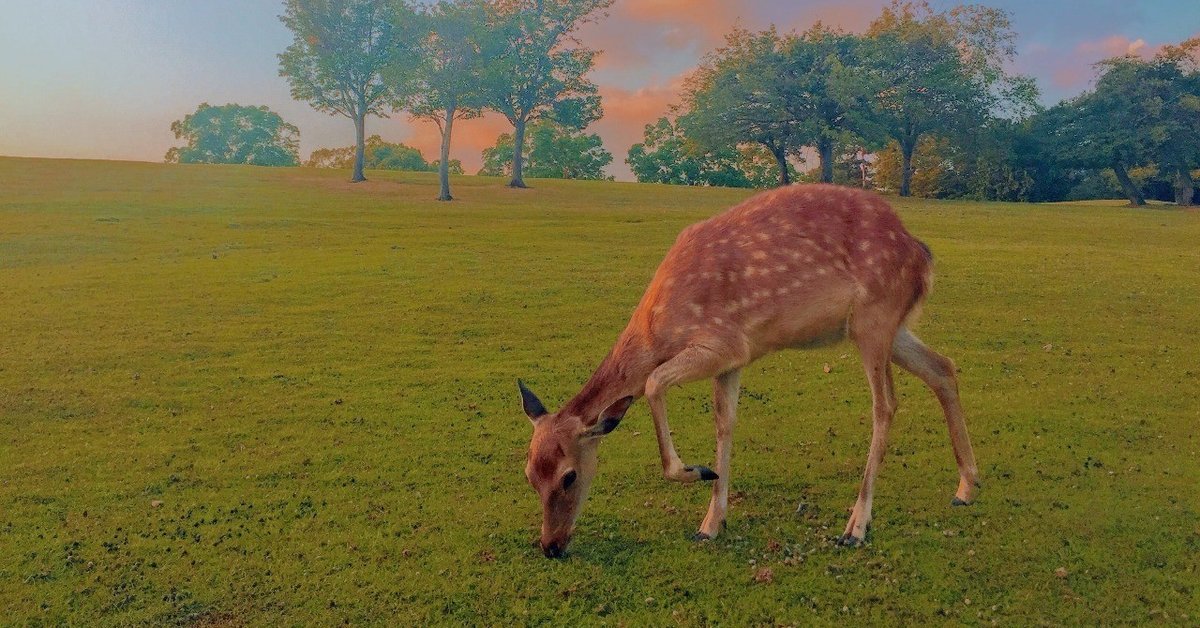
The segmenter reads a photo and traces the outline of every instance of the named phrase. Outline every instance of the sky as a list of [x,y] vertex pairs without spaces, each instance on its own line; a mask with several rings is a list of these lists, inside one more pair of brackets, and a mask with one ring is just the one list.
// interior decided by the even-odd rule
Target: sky
[[[159,161],[176,141],[169,129],[171,122],[195,110],[198,103],[266,105],[301,129],[301,158],[320,147],[345,146],[354,142],[351,120],[319,113],[290,97],[286,81],[278,75],[278,57],[292,37],[278,19],[282,3],[269,0],[0,0],[0,155]],[[615,157],[609,172],[619,179],[632,178],[624,160],[630,146],[641,140],[643,129],[675,105],[683,80],[735,25],[757,30],[775,23],[782,31],[803,30],[817,21],[861,32],[888,0],[617,0],[606,17],[580,30],[582,43],[602,51],[592,76],[602,94],[605,117],[591,126]],[[1200,35],[1200,0],[991,0],[982,3],[1009,11],[1017,37],[1016,72],[1036,76],[1047,106],[1086,90],[1095,79],[1094,62],[1129,52],[1148,56],[1162,46]],[[490,116],[456,125],[452,156],[462,160],[469,173],[479,169],[481,151],[510,128],[503,118]],[[367,133],[416,146],[431,160],[437,156],[439,134],[432,124],[411,122],[402,112],[387,119],[369,119]],[[955,2],[932,0],[934,8],[946,8]]]

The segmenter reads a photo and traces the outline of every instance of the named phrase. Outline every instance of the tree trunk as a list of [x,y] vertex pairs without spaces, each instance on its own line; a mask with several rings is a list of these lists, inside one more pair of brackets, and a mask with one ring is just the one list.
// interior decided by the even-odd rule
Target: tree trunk
[[916,143],[916,138],[906,139],[901,142],[902,156],[902,166],[900,194],[901,197],[909,197],[911,194],[911,185],[913,174],[912,161]]
[[452,129],[456,110],[456,107],[452,106],[447,108],[442,137],[439,170],[440,192],[437,200],[442,201],[448,201],[452,200],[449,183],[449,154],[451,142]]
[[818,150],[821,163],[821,181],[824,183],[832,183],[834,172],[834,145],[832,140],[828,139],[822,139],[818,141]]
[[1112,166],[1115,175],[1131,205],[1137,207],[1144,206],[1146,203],[1141,191],[1130,178],[1122,162],[1118,159],[1114,159]]
[[1175,184],[1175,196],[1177,205],[1183,207],[1190,206],[1193,204],[1194,190],[1195,186],[1189,170],[1186,165],[1181,163],[1177,168],[1177,174]]
[[787,186],[791,184],[790,174],[786,155],[786,151],[780,148],[769,147],[777,162],[779,170],[779,187]]
[[356,134],[356,145],[354,165],[353,169],[352,182],[361,182],[366,180],[363,173],[365,153],[365,110],[360,110],[354,118]]
[[526,121],[522,120],[515,125],[514,136],[513,173],[512,179],[508,185],[513,188],[525,188],[527,187],[523,180],[523,146],[525,138]]

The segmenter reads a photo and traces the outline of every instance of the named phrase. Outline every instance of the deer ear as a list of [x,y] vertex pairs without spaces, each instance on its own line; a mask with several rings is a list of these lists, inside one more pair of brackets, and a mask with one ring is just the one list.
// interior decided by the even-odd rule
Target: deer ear
[[544,406],[534,393],[526,387],[520,379],[517,380],[522,399],[522,406],[524,411],[531,421],[536,424],[541,417],[548,414]]
[[596,423],[585,431],[584,438],[594,438],[606,435],[611,432],[617,427],[624,416],[635,400],[633,396],[627,396],[615,402],[601,412]]

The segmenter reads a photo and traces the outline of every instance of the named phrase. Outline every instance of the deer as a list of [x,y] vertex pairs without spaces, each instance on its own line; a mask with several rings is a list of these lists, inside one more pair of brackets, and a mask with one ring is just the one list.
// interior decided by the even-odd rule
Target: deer
[[[678,482],[712,481],[712,493],[707,512],[693,538],[702,541],[716,538],[726,523],[731,454],[742,368],[776,350],[825,347],[848,338],[858,347],[872,399],[872,438],[858,494],[838,546],[864,544],[871,521],[874,489],[897,404],[891,363],[922,379],[941,403],[960,477],[952,506],[971,505],[979,486],[977,468],[960,401],[955,362],[924,345],[911,331],[934,281],[931,249],[909,233],[885,198],[867,190],[829,185],[793,185],[755,195],[722,213],[683,229],[662,260],[624,330],[577,395],[552,414],[522,380],[517,380],[522,407],[533,426],[524,474],[540,498],[543,516],[539,543],[546,558],[563,557],[597,470],[599,441],[617,427],[635,400],[645,396],[652,416],[665,479]],[[668,388],[705,379],[712,381],[716,445],[715,469],[683,463],[674,446],[665,401]]]

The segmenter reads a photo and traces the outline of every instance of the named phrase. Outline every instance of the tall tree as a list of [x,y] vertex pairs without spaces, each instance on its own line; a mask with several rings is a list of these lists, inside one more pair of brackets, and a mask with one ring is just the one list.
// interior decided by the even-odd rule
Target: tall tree
[[1191,171],[1200,164],[1200,144],[1195,139],[1200,136],[1200,72],[1190,71],[1191,59],[1181,48],[1172,48],[1148,61],[1130,56],[1106,60],[1100,64],[1104,72],[1097,82],[1093,97],[1109,116],[1105,132],[1127,140],[1130,133],[1135,135],[1135,143],[1140,146],[1157,162],[1160,172],[1173,179],[1175,202],[1181,206],[1193,205],[1195,185]]
[[523,172],[526,130],[530,122],[541,119],[550,119],[562,125],[581,129],[602,115],[596,86],[585,77],[594,65],[595,51],[582,46],[574,35],[581,26],[597,19],[615,0],[495,0],[487,5],[491,10],[484,56],[487,60],[481,83],[486,107],[505,116],[514,127],[512,187],[524,188]]
[[1037,91],[1031,80],[1006,73],[1005,66],[1015,53],[1008,15],[1002,10],[979,6],[959,6],[937,14],[925,2],[893,1],[867,30],[866,60],[859,90],[874,94],[870,128],[876,136],[897,141],[902,159],[900,194],[907,197],[911,192],[913,154],[921,138],[929,132],[949,137],[983,124],[990,115],[1023,116],[1035,109]]
[[164,160],[173,163],[245,164],[271,166],[293,166],[298,164],[299,129],[286,122],[276,113],[263,106],[241,106],[234,103],[216,107],[203,102],[194,113],[172,123],[171,129],[177,139],[186,141],[186,146],[170,148]]
[[441,137],[439,168],[440,190],[438,200],[447,201],[452,200],[449,182],[451,137],[455,121],[477,117],[483,104],[480,86],[483,65],[482,40],[486,36],[487,18],[483,4],[470,0],[441,0],[426,10],[422,16],[417,47],[419,62],[412,71],[404,63],[393,67],[401,75],[395,80],[402,84],[411,79],[412,86],[405,106],[414,118],[432,121],[438,127]]
[[[524,161],[526,165],[526,174],[535,178],[549,178],[599,180],[607,178],[603,169],[614,160],[612,154],[603,148],[601,138],[595,134],[588,134],[561,126],[551,121],[538,121],[528,127],[529,140],[525,145]],[[515,140],[513,134],[502,134],[494,147],[483,150],[484,165],[480,173],[486,176],[512,175],[513,167],[513,148]]]
[[1035,119],[1034,124],[1045,146],[1044,155],[1059,164],[1069,167],[1097,170],[1111,169],[1132,207],[1146,204],[1144,194],[1128,174],[1130,168],[1140,163],[1144,152],[1143,141],[1135,127],[1122,121],[1127,119],[1119,110],[1119,101],[1124,100],[1124,94],[1088,92],[1074,99],[1062,102]]
[[740,144],[760,144],[775,158],[779,185],[791,183],[791,170],[787,160],[803,146],[799,122],[788,109],[781,75],[784,71],[783,49],[784,41],[773,28],[756,34],[739,28],[727,35],[725,45],[710,54],[696,71],[688,77],[683,94],[683,108],[687,113],[678,120],[688,136],[693,138],[710,151],[731,150]]
[[853,91],[861,82],[857,76],[861,71],[859,38],[817,23],[806,32],[786,38],[782,51],[782,66],[780,74],[771,78],[778,83],[783,107],[798,126],[796,132],[803,142],[816,150],[820,160],[820,180],[827,183],[833,182],[837,145],[853,142],[854,131],[861,123],[858,112],[869,109],[869,100],[866,93]]
[[279,18],[293,33],[293,43],[279,56],[280,66],[279,73],[288,80],[293,98],[306,101],[316,110],[349,118],[354,122],[356,152],[352,181],[364,181],[365,118],[372,114],[385,118],[397,102],[397,80],[385,81],[382,75],[385,68],[394,67],[405,58],[411,59],[404,46],[405,38],[399,30],[408,22],[407,17],[411,11],[402,0],[285,0],[285,12]]

